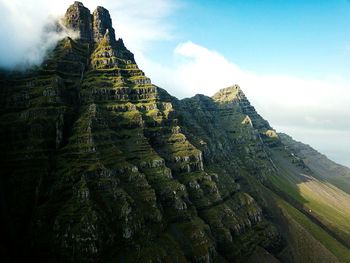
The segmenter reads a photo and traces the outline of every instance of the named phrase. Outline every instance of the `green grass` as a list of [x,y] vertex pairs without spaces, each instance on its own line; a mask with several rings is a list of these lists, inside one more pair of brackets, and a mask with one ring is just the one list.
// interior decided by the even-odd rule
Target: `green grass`
[[328,181],[340,189],[349,194],[350,194],[350,175],[346,175],[348,176],[341,176],[331,177],[327,178],[327,182]]
[[335,234],[350,245],[350,223],[349,219],[350,215],[350,195],[326,181],[320,180],[307,171],[302,170],[291,164],[291,161],[286,156],[282,157],[281,154],[274,154],[275,160],[280,168],[278,174],[269,176],[270,181],[282,194],[284,198],[288,197],[292,199],[287,200],[294,205],[299,204],[299,208],[303,209],[313,217],[317,218],[320,222]]
[[328,227],[339,236],[340,236],[345,240],[349,240],[350,234],[350,223],[349,219],[350,215],[350,196],[344,192],[333,186],[329,184],[325,184],[315,179],[315,180],[307,182],[301,183],[298,186],[300,190],[301,195],[308,201],[305,205],[306,208],[312,211],[311,213],[315,215]]
[[[285,212],[312,235],[313,237],[327,248],[331,252],[342,262],[350,262],[350,251],[336,240],[327,233],[320,227],[311,221],[303,214],[293,207],[286,202],[279,199],[278,203],[284,212]],[[304,237],[299,237],[302,238]]]
[[277,175],[274,174],[269,177],[270,182],[272,182],[278,189],[282,191],[286,194],[302,204],[306,202],[306,200],[301,196],[297,186],[296,185],[296,184],[290,181],[288,181],[283,173],[281,173]]

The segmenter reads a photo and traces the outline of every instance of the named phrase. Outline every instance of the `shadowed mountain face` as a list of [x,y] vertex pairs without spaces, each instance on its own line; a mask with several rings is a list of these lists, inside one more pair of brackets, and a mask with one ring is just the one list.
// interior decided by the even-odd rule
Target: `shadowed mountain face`
[[[238,86],[222,89],[211,98],[202,94],[180,101],[153,84],[138,67],[133,55],[115,35],[109,12],[100,6],[92,13],[78,1],[68,8],[65,17],[66,26],[79,32],[79,39],[67,38],[59,42],[54,50],[49,54],[41,67],[26,73],[5,73],[0,76],[1,188],[2,249],[5,259],[30,258],[45,261],[182,262],[255,262],[264,259],[268,261],[328,262],[347,261],[350,257],[350,229],[348,203],[350,196],[327,181],[317,167],[318,159],[289,145],[284,136],[279,136],[255,110]],[[345,202],[336,206],[336,211],[346,211],[335,218],[328,215],[333,213],[332,202],[340,198]],[[332,194],[332,198],[322,198],[312,192]],[[320,169],[326,169],[328,160]]]

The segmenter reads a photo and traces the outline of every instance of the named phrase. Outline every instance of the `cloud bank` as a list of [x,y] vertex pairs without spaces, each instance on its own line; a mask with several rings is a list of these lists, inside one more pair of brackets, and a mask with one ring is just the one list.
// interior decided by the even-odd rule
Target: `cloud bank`
[[0,67],[7,69],[22,69],[28,66],[35,65],[39,65],[42,61],[46,53],[49,49],[54,47],[58,40],[59,40],[70,34],[74,37],[74,33],[67,30],[56,32],[56,25],[59,21],[58,17],[52,15],[42,15],[45,14],[49,14],[47,7],[47,5],[34,4],[29,1],[6,1],[0,0],[0,16],[2,19],[0,26],[0,31],[2,39],[0,46]]

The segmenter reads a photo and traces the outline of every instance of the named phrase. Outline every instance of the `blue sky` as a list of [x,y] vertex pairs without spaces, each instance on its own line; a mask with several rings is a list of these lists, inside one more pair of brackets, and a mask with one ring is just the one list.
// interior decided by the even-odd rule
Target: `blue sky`
[[267,73],[281,73],[296,74],[301,76],[318,77],[325,74],[346,75],[350,72],[350,1],[334,0],[283,1],[273,0],[261,1],[256,0],[218,1],[194,1],[179,2],[179,7],[169,19],[173,27],[174,39],[168,42],[160,42],[149,51],[155,59],[162,59],[170,56],[174,45],[178,42],[189,40],[213,50],[217,50],[227,58],[243,67]]
[[[180,98],[192,96],[198,93],[212,95],[221,88],[234,84],[239,84],[257,110],[278,131],[288,133],[296,139],[309,144],[336,161],[350,167],[350,0],[238,0],[234,1],[184,0],[82,0],[85,6],[93,10],[99,5],[106,7],[111,14],[117,37],[122,37],[128,48],[133,52],[140,67],[151,78],[153,83],[165,89],[171,94]],[[0,32],[4,40],[0,46],[0,66],[10,67],[23,62],[39,63],[45,53],[44,49],[52,45],[52,41],[43,46],[40,33],[49,16],[62,16],[73,0],[0,0],[0,15],[2,19]]]

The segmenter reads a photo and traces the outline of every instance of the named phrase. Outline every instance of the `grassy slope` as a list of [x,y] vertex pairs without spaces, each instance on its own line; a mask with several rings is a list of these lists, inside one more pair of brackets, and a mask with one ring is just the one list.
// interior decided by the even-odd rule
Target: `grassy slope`
[[277,203],[288,222],[289,232],[292,238],[293,249],[298,250],[294,252],[299,255],[303,262],[336,262],[336,258],[342,262],[350,262],[350,253],[348,249],[332,237],[319,226],[311,221],[308,217],[280,198],[276,197]]
[[276,256],[283,262],[350,262],[350,251],[322,228],[288,202],[280,195],[273,192],[268,188],[262,185],[253,177],[247,176],[250,185],[252,185],[259,196],[263,199],[267,206],[265,208],[277,224],[288,244],[286,248]]
[[288,214],[287,218],[291,221],[291,226],[295,225],[295,221],[301,226],[306,229],[319,241],[342,261],[350,261],[350,251],[342,245],[309,219],[308,221],[308,217],[315,218],[325,226],[338,238],[339,238],[349,245],[350,241],[350,223],[349,219],[350,211],[350,195],[328,182],[316,178],[317,175],[312,176],[311,174],[293,165],[281,150],[273,150],[273,158],[279,168],[278,176],[271,176],[270,181],[280,194],[282,196],[293,203],[298,209],[302,209],[308,216],[302,213],[286,202],[280,199],[279,204],[283,211]]
[[335,186],[347,193],[350,194],[350,175],[344,175],[346,176],[341,176],[331,177],[327,178],[328,181]]
[[295,140],[291,137],[285,134],[279,134],[280,137],[284,145],[286,145],[293,153],[298,155],[303,161],[315,174],[319,178],[327,181],[334,185],[345,192],[350,193],[350,169],[347,167],[334,162],[325,156],[314,149],[310,146]]

